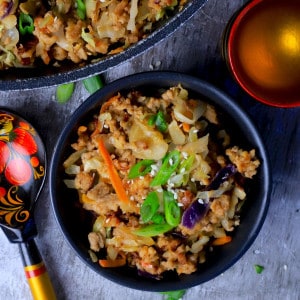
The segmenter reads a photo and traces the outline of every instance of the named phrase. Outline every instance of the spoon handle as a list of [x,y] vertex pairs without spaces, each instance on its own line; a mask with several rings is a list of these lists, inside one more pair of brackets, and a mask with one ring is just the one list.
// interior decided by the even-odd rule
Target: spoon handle
[[34,300],[55,300],[56,296],[45,266],[39,251],[33,238],[25,242],[19,244],[19,246],[23,262],[25,272],[32,294]]

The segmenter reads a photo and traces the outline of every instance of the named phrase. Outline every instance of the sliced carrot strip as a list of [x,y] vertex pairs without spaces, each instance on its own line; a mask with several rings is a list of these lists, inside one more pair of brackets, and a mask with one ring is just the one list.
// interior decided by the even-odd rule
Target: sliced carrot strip
[[130,204],[130,201],[123,186],[121,179],[118,173],[113,164],[113,162],[109,153],[107,150],[103,141],[100,137],[98,143],[98,148],[108,168],[108,171],[111,182],[114,189],[120,201],[121,201],[126,204]]
[[190,125],[187,123],[182,123],[182,127],[184,132],[188,133],[190,129]]
[[124,266],[126,264],[126,260],[125,258],[122,258],[113,260],[109,259],[100,259],[99,262],[100,266],[106,268],[110,268]]
[[231,242],[232,238],[233,237],[227,236],[223,236],[225,237],[222,237],[215,239],[212,243],[213,246],[218,246],[223,245],[227,243]]

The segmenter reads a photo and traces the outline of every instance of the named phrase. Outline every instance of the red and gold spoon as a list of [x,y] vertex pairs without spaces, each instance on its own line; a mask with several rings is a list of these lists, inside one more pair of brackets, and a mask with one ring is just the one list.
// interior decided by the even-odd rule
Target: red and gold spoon
[[33,213],[35,203],[42,189],[46,173],[46,152],[42,140],[32,125],[22,118],[14,113],[5,109],[0,109],[0,225],[10,242],[19,244],[21,254],[27,279],[34,299],[43,300],[49,300],[56,299],[55,293],[51,283],[41,256],[35,242],[34,238],[37,234]]

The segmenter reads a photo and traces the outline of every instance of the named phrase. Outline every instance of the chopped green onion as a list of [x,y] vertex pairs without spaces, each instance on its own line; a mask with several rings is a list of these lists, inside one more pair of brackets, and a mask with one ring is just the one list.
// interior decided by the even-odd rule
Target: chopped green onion
[[159,213],[157,213],[152,217],[151,221],[155,224],[163,224],[165,223],[165,219],[163,215]]
[[141,207],[140,212],[141,218],[144,223],[145,221],[145,223],[150,221],[157,211],[160,205],[159,204],[159,200],[158,196],[156,192],[150,192],[147,196]]
[[153,115],[150,116],[148,120],[148,124],[151,126],[155,125],[160,132],[164,132],[167,131],[168,127],[168,123],[166,122],[165,117],[162,111],[159,111],[157,114]]
[[84,0],[76,0],[77,6],[77,14],[81,20],[84,20],[86,17],[86,6]]
[[104,85],[104,84],[100,76],[98,75],[92,77],[84,79],[83,82],[84,86],[88,92],[92,94],[103,87]]
[[165,184],[177,168],[180,162],[180,152],[177,150],[173,150],[167,154],[163,160],[162,166],[161,167],[154,178],[150,183],[151,187]]
[[138,163],[131,167],[128,176],[129,179],[133,179],[138,177],[143,176],[147,174],[151,171],[151,166],[154,162],[154,160],[145,159],[138,162]]
[[165,212],[165,217],[168,224],[175,227],[179,224],[181,219],[180,208],[177,203],[172,192],[168,191],[163,191],[164,208]]
[[73,93],[75,87],[75,83],[67,83],[65,84],[59,85],[56,89],[56,98],[58,102],[62,104],[67,102],[71,97]]
[[191,155],[189,156],[184,160],[180,163],[179,168],[179,173],[186,171],[189,171],[191,168],[193,164],[195,157],[195,155]]
[[155,125],[156,117],[156,115],[151,115],[148,120],[148,125],[153,126]]
[[165,233],[169,231],[174,227],[166,223],[164,224],[153,224],[147,225],[136,230],[133,233],[139,236],[150,237],[159,235]]
[[165,117],[162,111],[159,111],[157,114],[155,122],[155,124],[157,128],[160,132],[164,132],[167,131],[168,127],[168,123],[166,122]]
[[18,25],[19,27],[19,32],[22,34],[20,35],[32,34],[34,30],[34,22],[31,16],[27,14],[21,13],[19,17]]
[[263,272],[264,268],[263,266],[257,264],[255,265],[254,266],[257,274],[261,274]]
[[182,299],[182,298],[186,292],[186,290],[176,290],[178,291],[174,291],[162,292],[160,293],[167,296],[168,297],[164,299],[167,300],[178,300]]
[[185,185],[187,184],[189,179],[189,175],[188,173],[191,169],[193,165],[195,159],[195,155],[189,155],[188,158],[182,161],[179,166],[179,174],[183,174],[182,177],[182,179],[180,183],[181,185]]

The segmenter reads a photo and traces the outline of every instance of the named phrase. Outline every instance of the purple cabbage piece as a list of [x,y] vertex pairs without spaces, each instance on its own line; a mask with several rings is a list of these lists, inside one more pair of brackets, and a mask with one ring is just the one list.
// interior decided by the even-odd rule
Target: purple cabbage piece
[[222,183],[227,180],[237,172],[237,171],[236,167],[232,164],[229,164],[217,172],[215,176],[211,182],[206,188],[206,190],[217,190]]
[[209,208],[209,203],[200,202],[199,200],[196,200],[185,210],[182,216],[182,222],[181,220],[182,225],[190,229],[192,229],[196,224],[198,222],[205,216]]
[[157,280],[161,280],[162,278],[162,276],[160,275],[154,275],[147,272],[143,270],[138,269],[137,272],[139,276],[151,279]]
[[4,19],[6,17],[10,14],[13,7],[14,2],[12,1],[10,1],[5,9],[2,13],[2,15],[0,15],[0,20]]
[[[206,203],[201,200],[201,202],[198,198],[198,200],[194,201],[184,212],[182,216],[181,224],[186,227],[190,229],[192,229],[206,214],[208,212],[210,203]],[[236,167],[232,164],[228,164],[228,165],[217,172],[211,183],[207,186],[205,190],[214,190],[218,189],[221,184],[235,174],[237,171]]]

